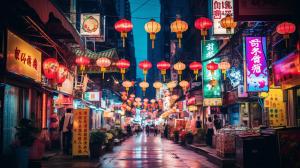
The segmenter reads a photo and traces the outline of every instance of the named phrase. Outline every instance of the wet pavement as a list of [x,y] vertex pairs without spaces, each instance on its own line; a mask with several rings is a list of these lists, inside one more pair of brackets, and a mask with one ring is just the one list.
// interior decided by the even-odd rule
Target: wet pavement
[[216,168],[217,166],[208,161],[207,161],[206,157],[200,155],[192,151],[188,150],[177,144],[175,144],[171,141],[157,136],[156,137],[152,135],[148,136],[142,133],[137,136],[135,135],[123,142],[121,146],[115,147],[112,153],[105,154],[101,159],[101,167],[106,168],[141,168],[139,167],[145,168],[149,167],[154,168],[160,167],[173,168]]

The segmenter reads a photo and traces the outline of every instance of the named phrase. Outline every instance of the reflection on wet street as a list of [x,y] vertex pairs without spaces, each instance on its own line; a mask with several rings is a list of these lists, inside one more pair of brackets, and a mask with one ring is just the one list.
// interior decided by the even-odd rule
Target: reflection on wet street
[[207,161],[205,157],[193,152],[186,149],[177,144],[175,144],[171,141],[157,136],[156,137],[152,135],[148,136],[146,134],[140,133],[139,135],[135,135],[123,142],[121,146],[115,147],[113,152],[105,155],[101,158],[101,163],[103,168],[121,168],[150,167],[154,168],[159,167],[168,167],[172,168],[176,167],[207,168],[211,168],[218,167],[208,161]]

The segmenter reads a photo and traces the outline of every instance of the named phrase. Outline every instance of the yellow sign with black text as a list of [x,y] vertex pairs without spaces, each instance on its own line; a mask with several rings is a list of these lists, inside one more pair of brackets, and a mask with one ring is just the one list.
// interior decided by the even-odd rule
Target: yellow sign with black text
[[75,156],[89,156],[89,109],[75,109],[73,112],[73,126],[72,151],[72,155]]
[[22,39],[16,35],[9,31],[8,30],[7,39],[7,62],[6,67],[8,71],[22,76],[28,77],[36,81],[37,82],[41,82],[41,62],[42,56],[41,52]]

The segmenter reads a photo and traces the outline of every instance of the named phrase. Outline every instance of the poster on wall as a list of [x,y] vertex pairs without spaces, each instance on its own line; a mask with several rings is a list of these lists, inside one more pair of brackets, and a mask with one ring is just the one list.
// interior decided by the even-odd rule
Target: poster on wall
[[[201,44],[202,50],[202,55],[203,67],[204,67],[202,71],[203,79],[202,77],[203,83],[203,98],[204,106],[206,106],[209,104],[213,104],[217,106],[218,106],[222,105],[222,101],[219,101],[219,98],[221,98],[221,71],[220,69],[216,70],[213,72],[209,70],[206,68],[207,64],[211,63],[212,61],[217,64],[220,63],[220,58],[214,58],[210,60],[208,60],[217,54],[219,50],[219,46],[217,41],[213,40],[207,40],[204,44],[203,40]],[[208,100],[211,99],[213,100]]]
[[273,127],[280,126],[286,126],[286,118],[285,103],[283,99],[283,90],[279,88],[270,88],[268,95],[264,100],[264,106],[268,112],[269,116],[268,115],[270,127],[271,126],[275,126]]
[[7,62],[6,67],[8,71],[16,74],[30,78],[36,81],[37,82],[41,82],[41,60],[42,56],[41,52],[19,37],[13,33],[9,31],[8,30],[7,37]]
[[89,109],[74,109],[73,114],[73,126],[72,151],[72,155],[75,156],[88,156],[89,154]]
[[264,37],[245,37],[245,53],[246,57],[247,73],[247,91],[250,92],[267,92],[269,88],[268,85],[268,69],[266,59],[266,38]]
[[227,31],[227,30],[221,27],[220,23],[221,19],[222,19],[228,15],[232,16],[233,18],[233,0],[212,0],[212,11],[213,29],[213,34],[216,35],[229,35],[234,33],[234,29],[230,30],[232,31]]

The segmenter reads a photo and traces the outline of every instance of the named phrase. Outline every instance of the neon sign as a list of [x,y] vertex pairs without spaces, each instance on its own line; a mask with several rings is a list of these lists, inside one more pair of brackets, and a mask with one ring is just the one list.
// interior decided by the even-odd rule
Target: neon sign
[[268,70],[266,60],[266,38],[264,37],[246,37],[245,40],[245,46],[246,51],[245,52],[246,56],[247,70],[247,88],[248,92],[263,92],[268,91]]

